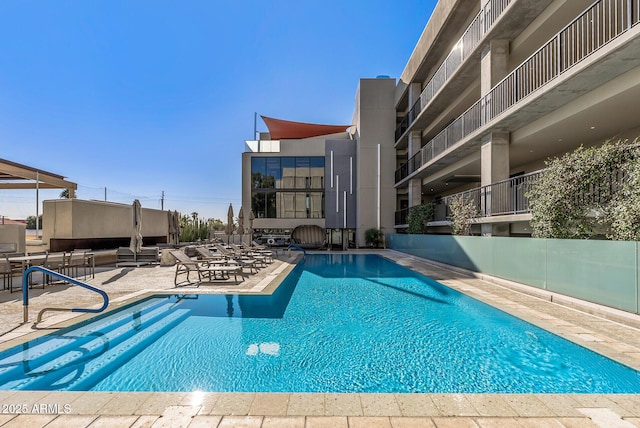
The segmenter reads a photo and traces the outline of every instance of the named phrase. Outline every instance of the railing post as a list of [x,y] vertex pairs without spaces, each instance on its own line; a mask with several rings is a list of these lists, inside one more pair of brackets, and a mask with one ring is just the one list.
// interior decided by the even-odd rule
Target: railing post
[[23,276],[22,293],[23,291],[23,321],[25,324],[28,320],[28,307],[29,303],[28,288],[28,279],[31,271],[29,270],[32,268],[28,268],[25,272]]

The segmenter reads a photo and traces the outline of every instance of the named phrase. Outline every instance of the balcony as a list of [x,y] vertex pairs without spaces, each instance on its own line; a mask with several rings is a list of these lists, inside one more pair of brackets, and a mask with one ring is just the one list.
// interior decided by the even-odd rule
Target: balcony
[[[444,197],[436,202],[435,212],[433,222],[448,221],[450,212],[449,205],[452,199],[461,195],[475,204],[478,218],[483,218],[499,216],[525,214],[529,213],[529,200],[525,195],[538,180],[541,172],[538,171],[496,182],[488,185]],[[408,224],[409,208],[395,212],[396,226]]]
[[[552,111],[558,105],[543,105],[541,100],[536,108],[530,108],[538,115],[513,113],[513,117],[506,118],[501,115],[513,107],[536,102],[534,95],[543,93],[543,86],[547,91],[551,82],[582,62],[608,44],[625,33],[640,22],[640,0],[601,0],[596,2],[562,30],[500,82],[486,95],[480,99],[425,145],[406,163],[400,166],[396,172],[396,185],[410,176],[459,143],[474,136],[479,145],[479,137],[472,135],[481,128],[488,125],[498,125],[497,119],[500,115],[502,129],[516,129],[524,123],[528,123],[546,113],[545,109]],[[569,102],[568,94],[576,98],[589,90],[582,82],[578,82],[576,88],[568,86],[557,90],[563,94],[565,102]],[[615,64],[615,70],[605,70],[614,77],[638,65],[626,59]],[[601,63],[593,67],[607,67]],[[600,78],[594,85],[603,83]],[[636,46],[628,46],[630,52]],[[470,152],[473,147],[466,147]]]
[[422,110],[436,95],[465,60],[470,57],[484,36],[513,0],[489,0],[484,3],[480,10],[457,43],[426,85],[417,100],[411,107],[406,115],[398,125],[395,131],[395,140],[398,141],[416,119]]

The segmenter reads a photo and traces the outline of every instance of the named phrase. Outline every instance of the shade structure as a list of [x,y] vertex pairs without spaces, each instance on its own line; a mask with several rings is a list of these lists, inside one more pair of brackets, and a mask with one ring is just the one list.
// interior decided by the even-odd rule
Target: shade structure
[[228,209],[227,218],[227,224],[225,230],[225,234],[227,235],[228,239],[228,244],[230,241],[230,237],[233,233],[234,229],[233,212],[233,209],[232,204],[230,204]]
[[238,225],[237,232],[239,235],[243,235],[245,233],[244,226],[244,219],[243,208],[241,207],[238,214]]
[[132,218],[132,232],[130,244],[130,248],[134,253],[138,253],[141,251],[143,243],[141,217],[141,205],[139,200],[135,199],[132,206],[133,215]]
[[353,125],[334,125],[318,124],[290,121],[261,116],[266,125],[269,130],[271,140],[290,139],[299,139],[346,132],[347,129]]

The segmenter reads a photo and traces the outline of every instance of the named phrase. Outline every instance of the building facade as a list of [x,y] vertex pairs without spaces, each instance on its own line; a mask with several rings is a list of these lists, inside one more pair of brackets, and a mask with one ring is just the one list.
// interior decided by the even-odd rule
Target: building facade
[[640,117],[635,113],[640,105],[640,55],[639,20],[640,0],[492,0],[470,1],[440,0],[406,66],[396,89],[395,102],[397,121],[394,140],[398,160],[395,176],[397,193],[395,226],[398,233],[407,229],[409,208],[428,202],[436,202],[436,214],[429,231],[448,234],[448,202],[451,196],[463,192],[475,202],[479,213],[474,233],[502,236],[530,234],[528,206],[526,191],[547,159],[575,150],[579,146],[598,145],[609,139],[633,139],[640,135]]
[[[448,203],[454,195],[463,194],[475,203],[479,214],[471,230],[475,234],[502,236],[530,236],[527,190],[547,160],[584,146],[600,145],[606,140],[633,139],[640,135],[640,36],[640,0],[439,0],[433,12],[398,81],[391,79],[361,79],[357,92],[353,120],[348,133],[272,141],[266,134],[263,141],[247,142],[243,160],[243,205],[259,211],[254,228],[287,231],[303,224],[313,224],[327,230],[327,236],[346,233],[356,246],[364,246],[364,231],[373,227],[387,233],[407,231],[410,208],[426,203],[435,203],[435,216],[428,226],[428,233],[451,233]],[[267,185],[250,180],[256,173],[274,177]],[[298,174],[298,162],[309,167]]]
[[[342,132],[335,132],[337,127],[276,120],[265,118],[269,131],[261,134],[259,140],[246,141],[242,164],[242,209],[252,210],[254,217],[253,228],[257,236],[267,236],[277,242],[302,227],[314,227],[324,232],[321,240],[335,247],[364,246],[364,233],[368,228],[384,229],[391,233],[394,227],[393,206],[388,204],[384,209],[381,201],[395,201],[394,172],[396,162],[392,136],[395,128],[395,110],[393,106],[395,79],[378,78],[374,79],[361,79],[356,95],[356,105],[352,124],[342,126]],[[302,242],[309,245],[322,243],[317,242]]]

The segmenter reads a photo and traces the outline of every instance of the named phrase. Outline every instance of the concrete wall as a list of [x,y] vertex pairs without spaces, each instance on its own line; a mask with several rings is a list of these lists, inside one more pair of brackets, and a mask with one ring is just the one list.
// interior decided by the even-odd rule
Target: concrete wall
[[[380,227],[385,233],[393,232],[396,195],[394,186],[395,176],[396,156],[394,147],[394,136],[396,121],[395,107],[393,102],[395,89],[395,79],[380,78],[376,79],[361,79],[356,97],[356,114],[354,118],[357,129],[357,163],[356,167],[358,187],[357,202],[357,227],[356,246],[365,246],[364,234],[367,229]],[[378,148],[380,152],[380,164],[378,167]],[[380,171],[380,183],[378,186],[378,171]]]
[[[112,239],[129,239],[132,233],[133,213],[132,205],[121,204],[99,201],[91,201],[76,199],[59,199],[43,201],[43,222],[42,227],[43,243],[51,248],[51,241],[69,240],[74,241],[83,240],[92,241]],[[168,232],[168,216],[167,211],[152,209],[142,208],[142,227],[143,243],[146,236],[149,243],[155,243],[162,242],[162,238],[167,238]]]
[[24,253],[26,247],[25,243],[26,239],[25,234],[26,226],[23,224],[0,224],[0,243],[12,243],[16,244],[16,252]]

